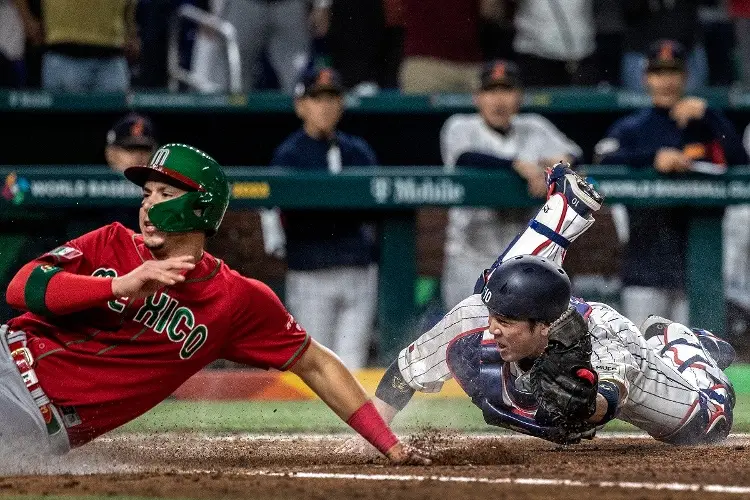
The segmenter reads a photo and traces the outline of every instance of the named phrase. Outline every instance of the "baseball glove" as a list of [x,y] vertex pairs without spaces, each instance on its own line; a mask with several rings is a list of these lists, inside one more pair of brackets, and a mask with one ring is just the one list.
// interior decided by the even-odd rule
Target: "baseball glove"
[[543,354],[535,362],[530,372],[531,386],[538,405],[535,419],[539,424],[557,428],[572,433],[582,433],[595,427],[586,421],[595,413],[598,382],[598,377],[591,364],[592,346],[587,324],[580,314],[574,308],[570,308],[550,326],[548,345]]

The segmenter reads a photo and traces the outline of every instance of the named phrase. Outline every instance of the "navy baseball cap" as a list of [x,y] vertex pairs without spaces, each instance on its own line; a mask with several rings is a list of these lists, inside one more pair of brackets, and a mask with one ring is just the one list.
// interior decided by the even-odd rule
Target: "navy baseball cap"
[[513,88],[520,88],[522,85],[519,68],[514,62],[505,60],[495,60],[484,64],[481,72],[480,81],[482,90],[488,90],[496,87]]
[[115,123],[111,129],[107,132],[107,145],[112,145],[127,148],[152,148],[156,147],[157,143],[152,122],[147,117],[134,113],[125,116]]
[[686,52],[684,46],[678,42],[673,40],[660,40],[650,45],[648,53],[648,62],[647,71],[669,70],[684,71],[685,69]]
[[336,94],[341,94],[345,91],[340,74],[334,69],[330,67],[320,67],[306,70],[302,75],[295,88],[295,97],[313,96],[323,92],[328,92]]

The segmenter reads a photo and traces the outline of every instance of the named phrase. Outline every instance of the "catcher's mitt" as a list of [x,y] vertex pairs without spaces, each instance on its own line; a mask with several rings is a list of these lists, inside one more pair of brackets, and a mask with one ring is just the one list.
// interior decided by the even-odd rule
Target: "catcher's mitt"
[[591,364],[592,346],[587,324],[580,314],[574,308],[570,308],[551,325],[549,332],[549,343],[543,354],[536,360],[531,370],[531,386],[538,405],[535,419],[539,424],[559,428],[569,432],[583,432],[595,426],[586,421],[595,413],[598,382],[598,377]]

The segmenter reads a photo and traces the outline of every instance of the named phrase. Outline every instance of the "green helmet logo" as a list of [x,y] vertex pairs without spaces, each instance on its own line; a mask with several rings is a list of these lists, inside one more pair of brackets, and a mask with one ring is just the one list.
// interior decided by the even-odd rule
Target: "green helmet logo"
[[154,153],[146,166],[137,166],[126,169],[124,173],[127,178],[142,188],[152,174],[157,174],[166,182],[187,191],[184,195],[153,205],[148,212],[149,220],[161,231],[174,232],[205,231],[209,236],[215,234],[219,227],[226,211],[229,200],[229,187],[222,167],[206,153],[185,144],[168,144],[161,147]]

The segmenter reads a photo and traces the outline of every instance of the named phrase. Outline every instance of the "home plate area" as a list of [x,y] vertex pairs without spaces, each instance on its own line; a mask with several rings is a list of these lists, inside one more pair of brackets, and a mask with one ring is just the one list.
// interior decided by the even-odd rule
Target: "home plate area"
[[574,446],[562,447],[536,439],[505,434],[487,435],[463,435],[426,430],[409,438],[411,442],[428,451],[435,459],[432,467],[388,466],[384,459],[350,445],[349,436],[295,435],[268,436],[246,435],[158,434],[125,434],[99,439],[52,464],[36,465],[37,475],[4,475],[0,480],[0,495],[72,495],[78,498],[126,495],[149,498],[367,499],[420,498],[451,500],[486,498],[540,499],[544,498],[585,499],[675,499],[750,498],[750,436],[736,434],[717,447],[676,447],[663,444],[641,435],[609,434]]

